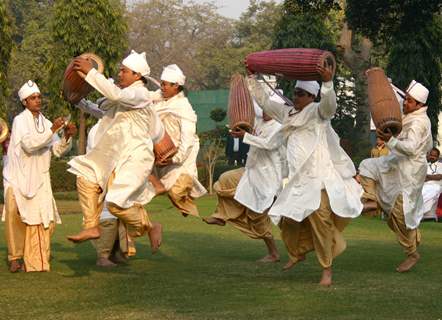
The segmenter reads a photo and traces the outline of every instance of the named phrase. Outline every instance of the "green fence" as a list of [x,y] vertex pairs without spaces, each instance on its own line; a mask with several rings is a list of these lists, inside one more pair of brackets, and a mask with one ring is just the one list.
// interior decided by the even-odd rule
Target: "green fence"
[[[191,91],[188,94],[188,98],[198,116],[197,127],[197,132],[204,132],[215,128],[216,123],[210,118],[210,112],[214,109],[219,108],[227,111],[228,99],[229,94],[229,90],[225,89],[221,89],[217,90],[213,90]],[[227,124],[227,118],[220,124]]]

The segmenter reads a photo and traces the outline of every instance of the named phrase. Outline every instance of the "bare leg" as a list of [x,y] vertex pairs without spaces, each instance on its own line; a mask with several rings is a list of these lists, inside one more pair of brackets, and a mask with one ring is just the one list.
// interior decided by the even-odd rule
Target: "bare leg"
[[407,258],[398,266],[396,270],[401,273],[409,271],[418,261],[420,259],[420,255],[416,250],[415,252],[407,256]]
[[9,270],[11,273],[15,273],[21,271],[23,266],[20,262],[19,260],[11,260],[9,264]]
[[85,229],[79,232],[78,234],[69,236],[68,235],[67,239],[75,243],[83,242],[84,241],[99,238],[101,233],[100,230],[99,226],[98,226],[90,228],[86,229]]
[[268,255],[257,261],[260,262],[264,263],[279,262],[280,260],[280,258],[278,250],[276,246],[276,244],[273,237],[271,238],[265,238],[263,239],[266,245],[268,251]]
[[221,226],[225,226],[226,222],[223,220],[218,218],[212,217],[206,217],[202,219],[202,220],[208,224]]
[[161,224],[157,222],[153,222],[152,224],[152,228],[148,231],[148,236],[151,244],[151,248],[152,254],[154,254],[158,251],[162,241],[162,226]]
[[322,276],[321,280],[319,284],[322,286],[327,287],[331,286],[332,282],[332,268],[330,267],[323,269]]
[[168,192],[167,191],[160,179],[159,179],[155,176],[154,175],[150,175],[148,178],[149,181],[155,189],[156,195],[162,194],[166,192]]

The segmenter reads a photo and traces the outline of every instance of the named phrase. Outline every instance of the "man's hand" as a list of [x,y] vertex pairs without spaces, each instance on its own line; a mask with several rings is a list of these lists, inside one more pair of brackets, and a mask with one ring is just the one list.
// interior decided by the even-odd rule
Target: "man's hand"
[[74,70],[82,73],[86,75],[88,74],[88,73],[93,67],[92,63],[89,60],[81,58],[76,58],[74,61]]
[[244,129],[238,128],[234,130],[231,130],[230,132],[231,136],[233,136],[235,138],[243,138],[246,132]]
[[53,133],[57,132],[59,130],[64,126],[65,122],[64,118],[62,117],[58,117],[53,121],[51,129]]
[[384,131],[381,130],[377,128],[376,131],[376,135],[381,139],[386,142],[388,142],[393,135],[390,129],[388,128],[384,129]]
[[68,123],[65,128],[64,131],[64,136],[67,141],[70,137],[71,137],[75,136],[77,133],[77,128],[74,123]]
[[247,59],[244,59],[244,63],[247,73],[248,77],[249,76],[253,75],[253,73],[249,68],[247,63]]
[[155,163],[155,165],[162,167],[167,166],[172,164],[172,159],[170,158],[166,159],[165,159],[161,161]]
[[325,62],[325,66],[318,64],[316,68],[316,71],[320,74],[322,82],[328,82],[332,80],[333,78],[333,70],[332,66],[331,66],[326,63]]

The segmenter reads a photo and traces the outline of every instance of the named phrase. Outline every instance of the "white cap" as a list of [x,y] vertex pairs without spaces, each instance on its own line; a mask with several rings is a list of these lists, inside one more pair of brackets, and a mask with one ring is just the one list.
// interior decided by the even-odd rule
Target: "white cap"
[[20,101],[22,101],[29,97],[30,96],[35,93],[40,93],[40,91],[36,83],[31,80],[29,80],[19,89],[18,94]]
[[316,97],[318,95],[320,87],[318,82],[316,81],[306,81],[298,80],[295,85],[295,88],[299,88],[304,90],[313,95]]
[[406,92],[407,93],[417,101],[424,104],[426,103],[429,94],[429,90],[424,86],[420,83],[414,80],[412,80],[407,89]]
[[160,79],[171,83],[175,83],[179,85],[183,86],[186,78],[182,71],[176,64],[172,64],[165,67],[164,68]]
[[150,72],[150,68],[147,62],[146,58],[146,54],[147,53],[143,52],[139,54],[133,50],[132,50],[130,54],[122,61],[122,64],[133,71],[141,74],[141,76],[145,77],[149,76]]

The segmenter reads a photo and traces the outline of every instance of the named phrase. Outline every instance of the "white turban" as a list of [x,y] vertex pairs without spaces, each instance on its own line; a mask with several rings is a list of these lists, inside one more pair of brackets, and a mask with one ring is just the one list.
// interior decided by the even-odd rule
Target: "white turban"
[[186,78],[182,71],[176,64],[171,64],[173,65],[169,65],[164,68],[160,79],[171,83],[175,83],[181,86],[185,85],[185,80]]
[[20,101],[22,101],[29,97],[30,96],[35,93],[40,93],[40,91],[36,83],[31,80],[29,80],[19,89],[18,94]]
[[316,81],[306,81],[298,80],[295,85],[295,88],[299,88],[304,90],[313,95],[316,97],[318,95],[320,87],[318,82]]
[[424,104],[426,103],[429,94],[429,90],[424,86],[420,83],[414,80],[412,80],[407,89],[406,92],[417,101]]
[[141,73],[141,76],[146,77],[150,75],[150,68],[147,62],[146,58],[146,54],[147,53],[143,52],[139,54],[133,50],[132,50],[130,54],[122,61],[122,64],[126,67],[137,73]]

